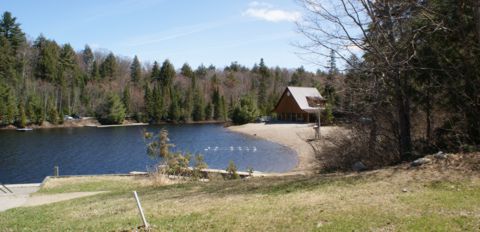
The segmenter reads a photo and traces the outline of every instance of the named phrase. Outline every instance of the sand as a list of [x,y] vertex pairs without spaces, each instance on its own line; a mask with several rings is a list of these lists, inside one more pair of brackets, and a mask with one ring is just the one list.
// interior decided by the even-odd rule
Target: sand
[[[283,123],[279,124],[252,123],[238,126],[231,126],[227,128],[230,130],[268,140],[288,147],[294,150],[297,154],[298,158],[298,162],[295,168],[287,174],[310,174],[319,168],[319,163],[315,156],[315,152],[313,148],[309,143],[308,140],[314,139],[315,133],[313,126],[315,124],[294,124],[296,123],[286,124]],[[338,127],[332,126],[322,127],[321,132],[322,136],[326,136],[338,130]]]

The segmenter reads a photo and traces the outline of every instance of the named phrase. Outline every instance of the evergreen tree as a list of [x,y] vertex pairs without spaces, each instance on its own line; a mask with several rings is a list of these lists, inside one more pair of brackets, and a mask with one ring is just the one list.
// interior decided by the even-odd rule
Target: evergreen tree
[[305,74],[306,74],[305,70],[303,66],[302,66],[298,68],[297,68],[293,74],[292,75],[291,80],[289,84],[289,85],[294,86],[300,86],[302,85],[305,78]]
[[206,120],[210,120],[212,119],[212,115],[213,107],[211,102],[207,104],[205,108],[205,118]]
[[35,77],[52,82],[58,84],[59,82],[58,73],[58,64],[60,53],[60,49],[56,42],[45,39],[44,35],[40,35],[35,42],[34,46],[38,49],[38,56],[35,68]]
[[109,94],[105,103],[97,109],[97,119],[103,124],[122,124],[125,118],[126,114],[125,107],[122,102],[120,98],[117,94],[111,93],[113,94]]
[[95,61],[97,60],[93,61],[91,73],[90,75],[92,80],[99,80],[101,76],[100,77],[100,72],[97,61]]
[[213,105],[213,118],[214,120],[218,120],[222,118],[223,116],[223,114],[221,106],[221,98],[218,87],[214,89],[212,96],[212,101],[211,101]]
[[[93,52],[89,46],[90,45],[85,45],[85,47],[82,53],[82,59],[85,66],[85,72],[87,73],[88,79],[95,79],[92,77],[92,73],[94,61],[94,56]],[[98,70],[98,67],[97,68]]]
[[168,59],[164,61],[160,70],[160,74],[159,74],[161,86],[165,88],[169,89],[171,88],[173,83],[173,79],[175,76],[175,71],[174,67],[170,62]]
[[258,111],[255,102],[251,96],[245,96],[240,99],[240,104],[235,107],[233,112],[232,115],[232,119],[233,123],[238,124],[243,124],[247,123],[252,122],[258,117]]
[[268,109],[267,92],[267,82],[270,76],[270,73],[268,68],[265,64],[263,58],[260,60],[260,64],[258,70],[260,77],[259,86],[257,96],[258,94],[258,104],[260,111],[262,115],[268,114],[266,113],[271,109]]
[[0,80],[13,80],[15,76],[15,60],[11,53],[12,48],[11,50],[10,44],[5,36],[0,36]]
[[192,113],[192,117],[194,121],[201,121],[205,119],[205,113],[204,100],[203,95],[199,89],[197,89],[195,90],[194,99],[194,104]]
[[179,98],[175,91],[173,91],[171,95],[171,103],[169,109],[169,119],[173,121],[173,122],[177,122],[179,120],[180,116],[180,108],[178,103],[179,99],[178,101]]
[[220,116],[219,114],[220,118],[224,121],[227,121],[227,116],[226,105],[225,100],[223,95],[221,96],[220,105],[221,105],[220,107],[221,111],[220,109]]
[[160,76],[160,69],[159,65],[157,61],[155,61],[152,68],[151,75],[151,79],[154,80],[159,80]]
[[328,69],[329,67],[328,74],[333,76],[338,74],[339,71],[338,70],[336,63],[335,51],[332,48],[330,51],[330,57],[329,64]]
[[164,106],[165,108],[163,97],[162,90],[159,86],[155,86],[153,90],[153,95],[152,93],[153,101],[153,109],[154,115],[153,117],[154,121],[159,122],[165,118],[165,113]]
[[26,39],[25,40],[25,35],[20,28],[20,24],[16,22],[16,18],[12,16],[10,12],[6,11],[7,12],[4,12],[0,21],[0,37],[4,37],[8,40],[10,45],[12,49],[10,55],[15,55],[20,47],[25,43]]
[[144,93],[145,111],[149,120],[152,120],[154,117],[154,104],[153,94],[147,84],[145,87]]
[[126,85],[123,91],[122,102],[125,107],[125,111],[127,114],[132,113],[131,110],[131,102],[130,89],[128,85]]
[[113,53],[109,53],[103,62],[100,66],[100,74],[103,79],[108,78],[111,80],[113,80],[116,75],[117,66],[117,62],[115,57]]
[[51,99],[49,100],[48,113],[48,118],[47,120],[51,123],[55,125],[59,123],[60,121],[60,117],[56,107],[53,103],[54,102],[53,99]]
[[138,56],[135,56],[130,67],[130,75],[132,82],[137,83],[138,83],[141,77],[141,66],[140,62],[137,57]]
[[195,71],[195,76],[201,79],[204,79],[206,76],[207,72],[207,68],[202,64],[200,64]]
[[194,74],[193,71],[188,63],[184,63],[181,69],[181,74],[186,77],[192,78]]

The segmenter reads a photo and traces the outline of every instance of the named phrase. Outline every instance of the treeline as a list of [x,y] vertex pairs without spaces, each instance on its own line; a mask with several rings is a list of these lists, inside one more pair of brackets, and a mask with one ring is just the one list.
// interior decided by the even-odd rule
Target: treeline
[[121,123],[125,117],[131,118],[143,122],[182,122],[212,120],[228,120],[233,118],[243,122],[252,120],[261,115],[269,115],[285,86],[294,85],[320,86],[325,76],[323,72],[313,73],[307,72],[301,67],[295,70],[289,70],[277,67],[269,67],[261,60],[250,69],[235,62],[221,70],[211,65],[207,67],[202,65],[194,69],[187,62],[177,70],[169,60],[150,64],[141,62],[138,57],[131,58],[121,57],[106,51],[93,51],[87,44],[82,51],[75,51],[70,44],[60,44],[40,34],[34,41],[27,40],[17,20],[9,12],[5,12],[0,22],[0,126],[13,125],[23,127],[29,124],[40,124],[48,122],[54,124],[62,123],[65,115],[95,116],[103,123]]
[[[370,166],[389,164],[411,159],[440,150],[447,151],[474,151],[480,148],[480,6],[476,1],[461,0],[397,1],[354,1],[350,0],[328,1],[305,1],[300,2],[310,13],[309,20],[300,26],[300,30],[313,43],[305,45],[305,49],[327,55],[324,51],[326,47],[337,57],[342,58],[347,64],[343,110],[353,120],[352,129],[355,133],[336,151],[346,164],[359,161],[368,162]],[[334,12],[328,11],[331,5],[341,6]],[[338,28],[338,30],[322,30],[322,28]],[[357,58],[358,51],[363,55]]]

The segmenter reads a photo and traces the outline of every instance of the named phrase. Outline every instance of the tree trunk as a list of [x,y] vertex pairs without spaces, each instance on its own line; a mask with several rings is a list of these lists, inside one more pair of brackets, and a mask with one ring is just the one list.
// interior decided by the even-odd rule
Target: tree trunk
[[410,100],[405,92],[406,84],[402,82],[401,77],[399,72],[396,73],[395,89],[397,108],[398,117],[399,123],[399,136],[400,134],[399,143],[399,150],[401,159],[408,160],[412,158],[412,146],[411,135],[410,112]]

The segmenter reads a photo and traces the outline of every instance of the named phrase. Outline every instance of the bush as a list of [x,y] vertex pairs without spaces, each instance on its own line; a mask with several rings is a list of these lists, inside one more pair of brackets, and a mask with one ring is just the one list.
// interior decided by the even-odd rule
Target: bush
[[237,168],[233,161],[231,159],[229,163],[229,164],[226,170],[227,172],[227,179],[239,179],[239,176],[237,172]]
[[208,166],[204,160],[204,157],[201,155],[199,154],[195,156],[195,164],[193,170],[192,176],[195,178],[203,178],[207,176],[203,176],[201,170],[204,169],[208,168]]

